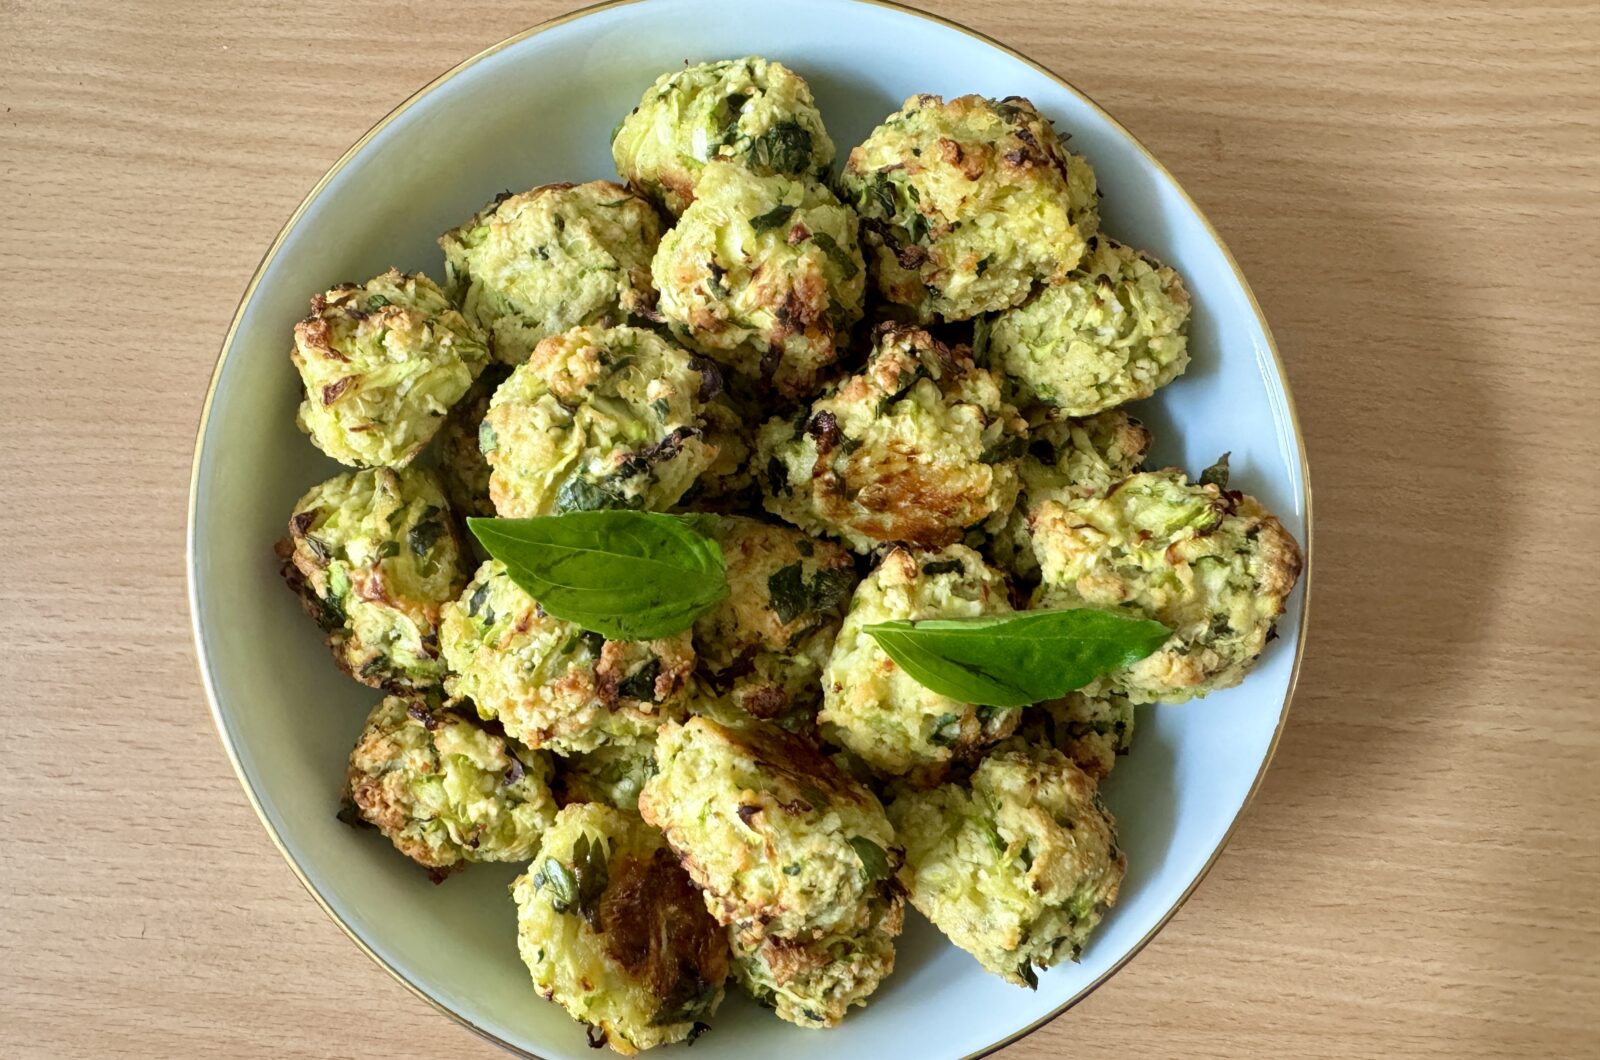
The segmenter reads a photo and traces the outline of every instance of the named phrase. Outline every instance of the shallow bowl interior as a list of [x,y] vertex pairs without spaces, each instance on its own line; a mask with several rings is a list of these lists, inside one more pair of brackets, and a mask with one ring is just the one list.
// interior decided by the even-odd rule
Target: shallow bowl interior
[[[911,93],[1027,95],[1058,123],[1099,172],[1105,231],[1178,267],[1194,293],[1193,363],[1186,376],[1136,411],[1157,434],[1156,460],[1197,471],[1230,450],[1236,485],[1262,498],[1305,543],[1310,499],[1292,408],[1266,328],[1231,258],[1179,187],[1118,125],[1059,79],[973,34],[909,11],[855,0],[656,0],[612,5],[540,28],[480,56],[429,87],[366,137],[311,196],[262,263],[223,351],[198,441],[190,523],[190,586],[201,668],[220,730],[264,822],[313,893],[382,965],[467,1024],[511,1047],[544,1057],[589,1057],[581,1028],[534,995],[515,951],[509,868],[480,866],[437,887],[372,833],[356,833],[334,820],[345,757],[376,694],[335,672],[317,632],[279,582],[271,549],[297,496],[336,469],[295,429],[296,378],[287,356],[290,330],[314,292],[395,266],[443,277],[436,237],[502,190],[612,175],[608,133],[658,73],[691,61],[759,53],[788,63],[809,79],[842,155]],[[1280,636],[1243,686],[1187,707],[1142,709],[1135,748],[1106,785],[1131,867],[1120,900],[1078,963],[1043,974],[1036,993],[1005,985],[911,916],[895,973],[871,1003],[830,1033],[800,1031],[733,997],[694,1051],[699,1060],[767,1055],[874,1058],[891,1055],[958,1056],[984,1051],[1046,1018],[1115,970],[1175,910],[1220,849],[1270,756],[1294,680],[1303,611],[1302,587],[1279,626]]]

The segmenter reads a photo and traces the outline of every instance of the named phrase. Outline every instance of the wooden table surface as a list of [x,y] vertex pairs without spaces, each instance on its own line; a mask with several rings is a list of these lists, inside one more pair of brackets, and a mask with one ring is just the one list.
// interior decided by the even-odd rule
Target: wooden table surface
[[[1167,163],[1230,241],[1280,340],[1309,442],[1317,499],[1317,582],[1301,688],[1273,770],[1214,874],[1147,952],[1075,1010],[1005,1056],[1600,1056],[1600,618],[1600,350],[1600,6],[1580,3],[1036,2],[937,0],[928,6],[1029,51],[1101,101]],[[184,594],[183,525],[194,428],[219,341],[258,257],[305,192],[352,141],[421,83],[469,54],[564,8],[556,2],[211,3],[0,0],[0,322],[7,368],[0,394],[0,500],[10,512],[0,593],[0,696],[9,735],[0,772],[0,1055],[7,1057],[496,1056],[372,966],[302,891],[250,812],[213,731],[195,673]]]

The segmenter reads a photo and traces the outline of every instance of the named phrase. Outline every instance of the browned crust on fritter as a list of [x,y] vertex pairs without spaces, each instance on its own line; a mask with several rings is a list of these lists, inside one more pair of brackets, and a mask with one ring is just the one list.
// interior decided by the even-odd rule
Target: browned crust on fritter
[[609,868],[610,883],[600,901],[597,925],[605,952],[656,998],[682,1003],[714,989],[726,979],[730,965],[726,933],[708,912],[702,895],[669,849],[661,846],[646,859],[628,855],[614,861]]
[[828,797],[863,804],[872,800],[871,793],[847,775],[811,741],[770,724],[760,723],[738,727],[724,726],[708,718],[698,717],[690,720],[687,724],[705,727],[720,735],[725,742],[757,763],[763,772],[770,774],[775,782],[765,792],[791,812],[801,813],[820,808],[811,806],[806,796],[808,790]]
[[[828,521],[844,525],[869,538],[938,547],[959,541],[965,528],[993,514],[987,501],[994,475],[987,465],[973,467],[960,488],[951,488],[951,478],[931,466],[921,448],[895,441],[885,453],[854,453],[836,464],[831,446],[824,446],[819,438],[817,459],[812,468],[813,493],[818,514]],[[922,328],[887,321],[877,327],[876,342],[880,349],[904,345],[871,359],[865,372],[844,382],[837,398],[848,403],[869,400],[874,390],[891,395],[901,389],[900,379],[919,368],[914,350],[930,354],[938,366],[935,384],[948,397],[976,366],[968,346],[948,346]]]

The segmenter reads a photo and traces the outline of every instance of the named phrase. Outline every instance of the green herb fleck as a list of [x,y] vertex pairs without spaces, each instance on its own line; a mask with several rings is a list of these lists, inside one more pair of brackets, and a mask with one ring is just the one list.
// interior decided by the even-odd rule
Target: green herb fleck
[[684,965],[680,964],[680,978],[676,979],[667,995],[660,999],[658,1006],[651,1019],[652,1025],[661,1026],[690,1022],[709,1014],[709,1009],[717,994],[717,988]]
[[713,295],[719,298],[726,298],[729,294],[729,290],[723,281],[727,271],[723,268],[713,259],[708,264],[708,285]]
[[760,136],[752,145],[750,157],[754,166],[769,168],[775,173],[797,175],[805,171],[809,163],[813,144],[813,137],[809,130],[792,121],[785,121],[775,125]]
[[655,687],[662,668],[661,660],[653,656],[643,667],[631,674],[618,684],[617,692],[620,697],[642,702],[653,703],[657,699]]
[[782,568],[768,578],[769,600],[780,621],[785,625],[804,614],[820,614],[834,609],[849,595],[855,580],[853,572],[846,568],[831,568],[818,570],[808,582],[805,578],[801,562],[797,561]]
[[446,530],[442,521],[435,517],[425,516],[424,520],[411,527],[407,536],[409,547],[413,554],[420,556],[428,553]]
[[853,279],[861,269],[854,257],[840,246],[831,236],[824,232],[814,232],[811,238],[841,270],[846,281]]
[[934,720],[930,742],[937,746],[948,746],[954,743],[960,736],[960,715],[953,713],[945,713]]
[[980,456],[980,462],[987,464],[996,464],[1019,458],[1026,450],[1027,442],[1022,436],[1011,435],[997,441],[982,452]]
[[643,508],[643,496],[627,496],[618,491],[619,483],[612,481],[597,483],[578,472],[573,474],[558,488],[556,501],[557,511],[564,513]]
[[864,874],[869,881],[879,881],[887,879],[891,873],[888,857],[883,848],[871,840],[861,836],[851,836],[849,842],[860,860]]
[[1230,476],[1229,465],[1231,452],[1226,452],[1213,464],[1202,472],[1198,480],[1201,485],[1214,485],[1221,489],[1227,489]]
[[751,219],[750,224],[755,231],[760,232],[780,227],[787,223],[796,210],[794,206],[782,204],[765,213]]
[[[913,209],[910,213],[905,225],[909,239],[913,243],[922,243],[930,232],[930,227],[927,217],[919,210]],[[908,186],[908,190],[915,191],[914,187]]]
[[594,842],[585,834],[579,836],[573,847],[571,867],[552,857],[545,858],[542,868],[544,884],[551,892],[551,905],[556,913],[576,912],[595,926],[597,922],[600,901],[608,882],[608,866],[603,842]]
[[765,469],[765,476],[768,493],[775,497],[792,495],[792,489],[789,484],[787,470],[780,458],[775,455],[769,459]]

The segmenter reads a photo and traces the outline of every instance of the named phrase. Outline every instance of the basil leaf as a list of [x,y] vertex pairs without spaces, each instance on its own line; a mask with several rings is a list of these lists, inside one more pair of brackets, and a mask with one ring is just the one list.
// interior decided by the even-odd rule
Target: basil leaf
[[861,862],[863,870],[868,880],[874,882],[886,879],[891,875],[887,854],[884,849],[873,841],[861,836],[851,836],[849,842]]
[[679,634],[728,593],[725,563],[719,545],[701,529],[706,523],[658,513],[621,510],[598,510],[527,519],[470,518],[467,526],[490,556],[504,564],[511,579],[552,615],[612,640],[647,640]]
[[1091,609],[1033,611],[968,619],[901,620],[865,626],[882,649],[916,681],[934,692],[963,702],[999,707],[1019,707],[1058,698],[1106,673],[1133,664],[1162,646],[1171,632],[1159,623]]

